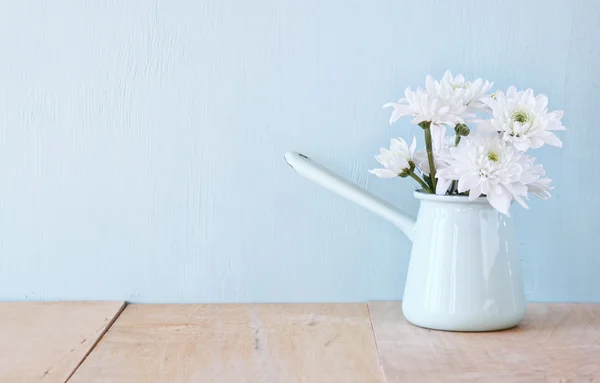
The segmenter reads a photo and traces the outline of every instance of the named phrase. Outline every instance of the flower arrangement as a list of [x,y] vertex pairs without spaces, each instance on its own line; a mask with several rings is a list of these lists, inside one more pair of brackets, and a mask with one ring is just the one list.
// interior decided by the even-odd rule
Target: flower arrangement
[[[504,214],[509,215],[510,201],[515,200],[526,209],[529,192],[542,199],[550,198],[551,180],[546,177],[543,166],[535,163],[535,158],[527,155],[528,150],[539,148],[546,144],[560,148],[563,142],[552,132],[565,129],[561,122],[563,111],[547,111],[548,99],[544,94],[535,95],[532,89],[519,91],[511,85],[505,93],[501,91],[490,93],[494,83],[480,79],[468,81],[461,75],[454,76],[447,70],[440,82],[427,75],[424,89],[405,89],[405,98],[383,105],[393,108],[390,124],[405,116],[412,116],[412,123],[418,125],[424,132],[425,150],[416,150],[416,140],[414,136],[410,146],[403,138],[393,138],[389,149],[383,147],[375,158],[385,168],[369,170],[380,178],[407,177],[414,179],[425,193],[444,195],[464,195],[473,200],[483,195],[494,208]],[[447,128],[454,128],[455,137],[446,137]],[[476,129],[473,133],[467,124],[474,124]]]

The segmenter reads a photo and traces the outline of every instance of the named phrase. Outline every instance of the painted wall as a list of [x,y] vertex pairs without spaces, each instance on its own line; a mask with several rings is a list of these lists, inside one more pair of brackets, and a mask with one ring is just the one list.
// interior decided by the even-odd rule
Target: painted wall
[[418,1],[275,0],[85,1],[7,1],[0,1],[0,300],[123,299],[138,302],[356,301],[401,298],[408,260],[409,242],[389,224],[297,176],[284,162],[283,153],[289,149],[303,152],[377,194],[416,214],[417,204],[411,197],[412,182],[380,180],[366,172],[377,164],[372,155],[393,136],[417,133],[406,121],[390,127],[382,103],[398,98],[405,87],[421,85],[427,72],[440,77],[446,69],[495,80],[498,87],[531,87],[550,96],[551,108],[565,110],[564,151],[544,147],[538,154],[556,185],[553,201],[534,201],[529,211],[515,207],[528,299],[542,301],[600,301],[600,166],[600,76],[600,2],[592,0]]

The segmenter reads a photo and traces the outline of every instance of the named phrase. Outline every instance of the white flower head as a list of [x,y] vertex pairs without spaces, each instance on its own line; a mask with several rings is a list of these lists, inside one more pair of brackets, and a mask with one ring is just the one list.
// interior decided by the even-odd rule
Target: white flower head
[[437,92],[429,92],[420,88],[415,91],[408,87],[405,91],[405,97],[396,102],[385,103],[384,108],[393,106],[394,110],[390,118],[390,124],[396,121],[402,116],[413,116],[411,123],[418,124],[422,122],[429,121],[433,124],[444,124],[453,127],[459,123],[464,123],[466,118],[470,118],[474,116],[472,113],[468,112],[466,106],[459,102],[453,102],[453,100],[441,98]]
[[450,71],[446,71],[440,82],[434,80],[431,76],[427,76],[426,81],[426,86],[428,93],[436,92],[442,98],[451,99],[455,102],[460,102],[472,110],[478,110],[487,108],[486,104],[482,102],[482,99],[489,96],[489,92],[493,86],[493,83],[479,78],[473,81],[467,81],[461,73],[454,77]]
[[467,120],[475,118],[474,110],[488,107],[480,100],[487,95],[493,84],[488,81],[478,79],[472,82],[465,80],[461,74],[454,77],[448,70],[440,82],[429,75],[426,78],[426,89],[417,88],[416,92],[407,87],[405,91],[405,97],[396,102],[388,103],[383,107],[393,107],[394,109],[390,118],[390,124],[396,121],[402,116],[413,116],[411,123],[416,124],[423,122],[430,122],[433,145],[439,151],[444,144],[447,126],[453,128],[458,124],[464,124]]
[[551,131],[566,130],[560,121],[564,112],[560,110],[547,112],[548,98],[542,94],[535,96],[533,90],[517,91],[513,85],[507,89],[506,94],[500,91],[496,93],[494,97],[484,98],[483,102],[492,110],[492,117],[488,120],[480,121],[478,128],[484,131],[500,131],[504,140],[511,143],[520,151],[526,151],[530,148],[538,148],[546,144],[561,147],[563,142]]
[[414,136],[410,148],[404,139],[400,138],[395,138],[391,139],[390,149],[384,148],[380,148],[380,154],[375,156],[375,159],[385,167],[382,169],[378,169],[368,170],[372,173],[381,178],[392,178],[400,176],[414,168],[413,157],[416,145],[416,139]]
[[464,104],[453,100],[440,98],[437,94],[431,94],[419,87],[415,92],[408,88],[405,91],[405,98],[400,99],[399,101],[385,104],[384,107],[394,107],[390,120],[390,124],[404,116],[413,116],[411,123],[416,124],[423,122],[431,122],[430,127],[434,146],[439,149],[443,144],[445,138],[446,126],[454,127],[457,124],[464,123],[466,118],[473,118],[475,115],[469,112]]
[[445,192],[443,188],[454,180],[458,181],[458,193],[469,191],[469,200],[473,200],[484,194],[491,205],[497,210],[504,214],[509,215],[510,204],[513,199],[527,208],[526,202],[528,191],[543,197],[549,197],[549,179],[541,178],[544,174],[543,166],[534,164],[534,159],[527,156],[502,139],[500,135],[492,133],[478,133],[463,138],[458,146],[449,149],[450,156],[447,167],[442,169],[437,173],[438,183],[437,193],[441,194]]

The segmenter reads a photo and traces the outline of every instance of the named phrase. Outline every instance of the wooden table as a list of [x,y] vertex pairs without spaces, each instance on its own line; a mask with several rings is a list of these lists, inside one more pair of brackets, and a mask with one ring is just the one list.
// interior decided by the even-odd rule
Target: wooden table
[[412,326],[403,318],[400,302],[375,302],[369,304],[378,349],[388,382],[521,382],[525,383],[548,382],[564,383],[587,382],[600,382],[600,305],[582,304],[528,304],[526,319],[516,328],[503,331],[483,333],[464,333],[433,331]]
[[336,304],[128,305],[122,313],[122,302],[99,302],[95,303],[0,303],[0,382],[62,382],[70,377],[69,382],[325,382],[570,382],[600,382],[600,304],[530,304],[525,321],[516,329],[489,333],[457,333],[433,331],[412,326],[401,316],[401,302],[383,302]]
[[59,303],[0,303],[0,382],[12,383],[25,382],[63,382],[70,377],[125,306],[125,302],[61,302]]
[[74,375],[72,382],[230,382],[384,382],[384,376],[378,359],[367,304],[281,304],[241,305],[130,305]]

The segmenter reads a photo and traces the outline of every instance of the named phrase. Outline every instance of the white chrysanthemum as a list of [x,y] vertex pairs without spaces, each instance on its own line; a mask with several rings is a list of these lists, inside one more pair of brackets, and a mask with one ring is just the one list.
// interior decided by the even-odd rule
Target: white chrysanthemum
[[489,90],[493,87],[493,83],[479,78],[473,81],[468,81],[460,74],[453,76],[450,71],[446,71],[441,81],[437,81],[430,76],[426,77],[426,89],[429,94],[438,94],[439,97],[445,99],[451,99],[455,102],[459,102],[472,109],[477,110],[487,108],[486,104],[482,102],[482,98],[489,96]]
[[391,178],[396,177],[411,170],[410,169],[415,166],[411,164],[416,145],[416,138],[413,138],[410,148],[404,139],[400,138],[395,138],[391,139],[390,149],[384,148],[380,148],[380,155],[376,155],[375,157],[378,162],[385,167],[382,169],[374,169],[368,171],[382,178]]
[[420,88],[415,91],[408,88],[405,91],[405,97],[396,102],[387,103],[383,107],[394,107],[390,120],[390,124],[404,116],[413,116],[411,123],[416,124],[423,122],[431,122],[430,128],[432,136],[433,146],[439,149],[443,144],[445,136],[446,126],[454,127],[456,124],[465,123],[465,119],[476,116],[468,110],[467,106],[463,104],[461,100],[455,100],[451,98],[442,98],[436,93],[430,93]]
[[538,148],[546,144],[561,147],[563,142],[551,131],[566,130],[560,121],[564,112],[560,110],[547,112],[548,98],[542,94],[535,96],[533,90],[517,91],[515,87],[511,85],[505,93],[497,92],[494,97],[484,98],[483,102],[492,110],[492,119],[481,121],[477,127],[485,131],[500,131],[504,140],[511,143],[520,151],[525,151],[531,148]]
[[459,102],[452,102],[455,100],[443,99],[436,93],[430,93],[420,88],[415,91],[408,88],[405,91],[405,97],[396,102],[385,103],[384,107],[393,107],[394,109],[390,118],[390,124],[404,116],[410,116],[414,117],[411,123],[418,124],[425,121],[429,121],[433,124],[443,124],[454,127],[456,124],[465,122],[465,118],[470,118],[474,116],[472,113],[468,112],[466,106]]
[[448,159],[448,166],[437,172],[438,186],[436,192],[440,194],[445,193],[444,187],[454,180],[458,181],[458,193],[469,191],[469,200],[473,200],[483,194],[494,208],[504,214],[509,215],[510,202],[514,199],[523,206],[527,207],[525,200],[529,191],[538,195],[549,196],[549,180],[542,178],[544,171],[542,165],[534,165],[534,159],[527,156],[505,141],[497,134],[487,134],[479,133],[463,138],[460,144],[456,147],[449,149],[451,158]]

